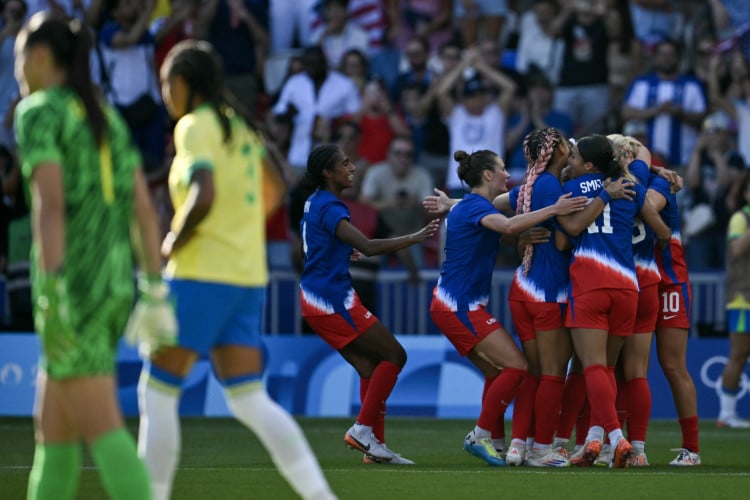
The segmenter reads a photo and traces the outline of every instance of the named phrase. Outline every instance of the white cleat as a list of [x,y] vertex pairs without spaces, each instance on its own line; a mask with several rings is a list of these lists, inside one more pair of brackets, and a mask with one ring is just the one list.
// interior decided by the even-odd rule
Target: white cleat
[[570,467],[570,462],[569,457],[553,448],[551,448],[544,450],[531,450],[526,464],[531,467]]
[[594,460],[593,465],[596,466],[600,466],[609,467],[612,462],[612,452],[610,444],[603,444],[599,456]]
[[526,449],[525,445],[520,445],[512,443],[509,448],[507,453],[505,457],[505,460],[508,466],[521,466],[525,464]]
[[746,429],[750,428],[750,421],[740,418],[735,415],[729,417],[723,418],[719,418],[716,423],[716,426],[720,428],[725,428]]
[[670,451],[680,451],[677,457],[668,464],[674,466],[697,466],[701,464],[700,454],[696,453],[684,448],[675,448]]
[[348,447],[355,449],[375,459],[385,462],[392,460],[394,457],[393,453],[377,440],[372,431],[359,424],[355,424],[346,432],[344,440]]
[[416,463],[411,460],[401,456],[401,455],[391,450],[382,442],[383,447],[393,455],[393,459],[386,461],[371,457],[366,454],[363,457],[363,464],[379,464],[402,465],[413,465]]

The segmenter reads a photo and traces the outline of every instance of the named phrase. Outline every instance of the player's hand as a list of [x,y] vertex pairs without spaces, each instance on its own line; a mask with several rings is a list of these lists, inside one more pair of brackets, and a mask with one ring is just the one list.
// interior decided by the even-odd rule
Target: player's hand
[[584,196],[572,197],[572,193],[566,193],[559,197],[554,206],[556,215],[566,215],[583,210],[590,199]]
[[167,285],[159,278],[143,278],[139,280],[140,296],[131,314],[125,330],[125,341],[131,345],[137,345],[141,356],[149,359],[163,347],[175,345],[177,338],[177,325],[173,305],[169,299],[169,291]]
[[633,197],[636,193],[634,189],[634,183],[626,178],[621,178],[616,181],[612,181],[609,177],[604,180],[603,186],[612,199],[618,199],[623,198],[632,201]]
[[449,198],[445,192],[437,188],[433,188],[436,195],[425,197],[422,203],[425,210],[432,215],[441,215],[447,213],[448,211],[458,200]]
[[434,219],[417,232],[412,235],[416,240],[416,242],[422,242],[428,239],[434,235],[438,231],[440,223],[440,219]]
[[362,259],[364,255],[358,250],[354,248],[350,256],[350,261],[353,262],[357,262]]
[[549,241],[552,234],[550,230],[542,227],[534,227],[520,233],[518,244],[519,248],[524,248],[528,245],[531,245],[545,243]]
[[75,332],[71,323],[69,302],[67,287],[62,276],[58,271],[51,273],[45,273],[40,276],[40,289],[35,301],[34,321],[36,330],[40,336],[44,353],[49,362],[63,362],[76,342]]
[[666,168],[660,167],[652,167],[652,169],[658,176],[663,178],[667,180],[670,184],[670,189],[672,193],[676,193],[680,191],[683,187],[683,178],[676,172],[672,170]]

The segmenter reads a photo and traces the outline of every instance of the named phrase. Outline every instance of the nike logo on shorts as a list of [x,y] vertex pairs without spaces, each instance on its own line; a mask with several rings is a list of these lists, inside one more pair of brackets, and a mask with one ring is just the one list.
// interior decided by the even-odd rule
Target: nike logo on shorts
[[676,314],[674,315],[665,315],[663,316],[663,320],[669,320],[674,318],[678,316]]

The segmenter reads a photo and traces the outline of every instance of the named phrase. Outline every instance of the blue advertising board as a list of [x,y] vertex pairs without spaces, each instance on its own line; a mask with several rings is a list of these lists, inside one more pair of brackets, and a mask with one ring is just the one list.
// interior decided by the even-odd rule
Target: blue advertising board
[[[293,414],[305,416],[353,416],[359,411],[359,386],[357,374],[338,354],[315,336],[279,336],[265,337],[266,385],[271,396]],[[398,335],[408,354],[409,359],[389,400],[388,415],[427,416],[441,418],[475,418],[478,414],[484,380],[481,374],[465,359],[459,356],[444,337],[430,335],[418,336]],[[2,334],[0,338],[0,415],[27,416],[32,414],[38,351],[37,336],[29,334]],[[690,339],[688,346],[688,367],[696,384],[700,418],[715,418],[718,413],[717,389],[728,351],[728,339]],[[212,372],[208,360],[201,359],[185,382],[179,413],[184,415],[215,416],[229,416],[221,387]],[[137,415],[137,398],[136,389],[142,363],[135,350],[122,345],[118,358],[118,375],[119,397],[124,413],[129,416]],[[652,418],[676,418],[671,392],[658,364],[656,353],[652,352],[649,376],[653,396]],[[750,416],[750,378],[747,369],[742,378],[737,410],[740,415]]]

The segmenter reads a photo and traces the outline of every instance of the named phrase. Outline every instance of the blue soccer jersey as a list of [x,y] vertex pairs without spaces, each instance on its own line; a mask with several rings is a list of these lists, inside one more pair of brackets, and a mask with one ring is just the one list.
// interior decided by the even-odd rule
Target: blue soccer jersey
[[[632,237],[634,220],[645,200],[645,187],[635,184],[636,195],[633,201],[622,199],[611,200],[605,207],[603,211],[587,229],[580,234],[574,248],[570,266],[571,296],[575,297],[592,290],[607,288],[639,290],[633,257]],[[583,175],[566,183],[563,187],[563,192],[572,193],[572,197],[583,196],[593,199],[601,192],[604,175],[599,173],[592,173]]]
[[353,248],[336,237],[336,228],[342,219],[350,220],[349,211],[345,204],[329,191],[317,190],[305,202],[303,219],[300,224],[300,231],[305,257],[305,264],[300,281],[302,312],[305,316],[326,315],[345,312],[355,304],[355,296],[349,272],[349,264]]
[[655,249],[656,260],[662,282],[674,284],[681,284],[689,282],[687,266],[681,241],[680,227],[681,221],[676,196],[671,190],[669,182],[663,178],[654,175],[650,181],[648,188],[662,195],[666,200],[666,204],[659,214],[667,226],[671,229],[672,233],[670,244],[661,250]]
[[471,311],[485,306],[489,301],[491,278],[498,251],[500,235],[496,232],[481,226],[481,220],[486,216],[498,213],[490,201],[478,194],[470,193],[452,207],[446,218],[446,232],[445,257],[430,310],[459,311]]
[[[554,240],[554,232],[556,228],[555,218],[551,218],[537,226],[547,229],[553,233],[548,242],[534,245],[534,249],[528,274],[524,275],[523,265],[519,266],[515,272],[513,282],[509,295],[510,300],[530,302],[548,302],[567,303],[569,280],[569,256],[556,248]],[[562,194],[562,187],[558,178],[548,172],[543,172],[537,178],[532,189],[531,204],[530,211],[535,211],[555,204]],[[518,192],[514,189],[510,196],[510,203],[513,208],[517,207]]]
[[[659,270],[654,256],[655,234],[652,229],[639,218],[636,218],[633,230],[633,252],[638,282],[641,288],[659,283],[660,279]],[[629,170],[633,174],[640,185],[647,188],[649,185],[652,174],[647,164],[641,160],[635,160],[629,164]]]

